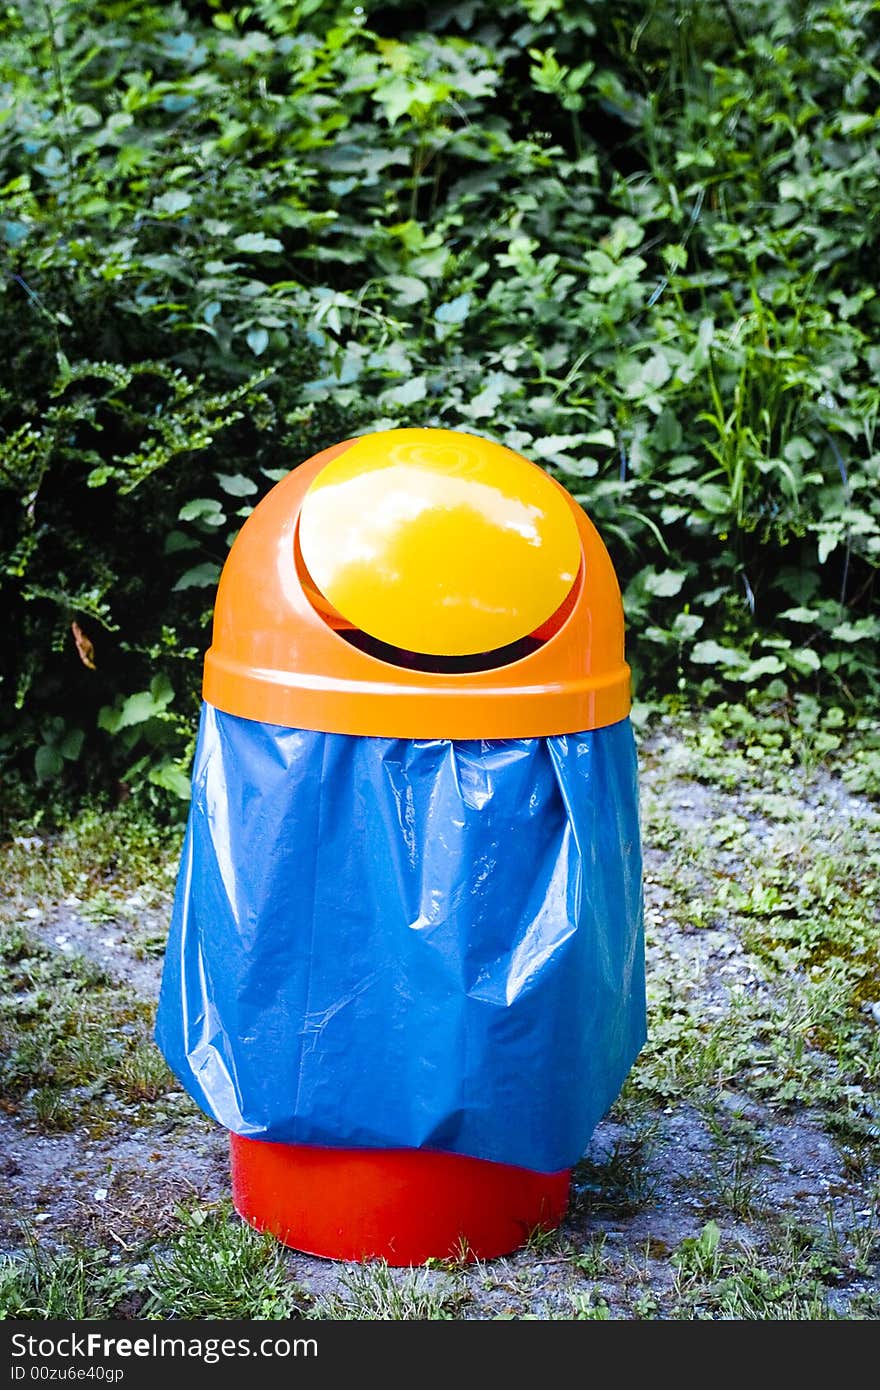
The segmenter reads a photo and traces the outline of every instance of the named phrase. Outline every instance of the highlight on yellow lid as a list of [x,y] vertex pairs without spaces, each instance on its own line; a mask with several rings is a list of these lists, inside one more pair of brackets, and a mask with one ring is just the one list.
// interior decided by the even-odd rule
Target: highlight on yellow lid
[[398,429],[361,437],[319,472],[305,494],[299,520],[299,551],[314,583],[333,607],[353,626],[390,645],[423,654],[462,655],[495,650],[532,633],[555,612],[575,583],[582,545],[570,501],[540,468],[503,446],[475,436],[441,429]]

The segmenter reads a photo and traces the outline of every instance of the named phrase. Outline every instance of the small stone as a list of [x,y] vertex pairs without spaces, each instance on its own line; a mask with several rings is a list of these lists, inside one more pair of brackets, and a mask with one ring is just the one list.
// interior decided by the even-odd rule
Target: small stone
[[108,1195],[108,1189],[101,1187],[95,1190],[93,1194],[93,1199],[97,1202],[104,1202]]

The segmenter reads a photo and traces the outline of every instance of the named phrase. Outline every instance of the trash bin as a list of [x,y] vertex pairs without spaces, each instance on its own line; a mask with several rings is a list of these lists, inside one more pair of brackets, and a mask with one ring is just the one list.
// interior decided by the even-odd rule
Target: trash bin
[[431,1257],[490,1258],[522,1246],[534,1228],[558,1226],[566,1210],[571,1169],[615,1098],[645,1038],[644,958],[636,764],[620,596],[611,561],[591,521],[563,488],[519,454],[483,438],[441,429],[399,429],[347,440],[303,463],[273,488],[245,522],[229,554],[218,588],[192,791],[163,975],[155,1036],[171,1068],[204,1111],[230,1132],[232,1200],[243,1218],[299,1250],[328,1257],[413,1265]]

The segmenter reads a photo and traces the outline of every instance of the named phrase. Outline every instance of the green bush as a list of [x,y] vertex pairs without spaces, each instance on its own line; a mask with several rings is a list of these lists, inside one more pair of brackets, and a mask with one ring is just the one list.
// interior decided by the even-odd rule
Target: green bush
[[631,0],[472,0],[430,7],[274,0],[242,6],[23,0],[0,17],[0,187],[3,191],[0,575],[13,640],[3,645],[0,760],[14,768],[184,795],[214,583],[237,526],[276,478],[320,448],[364,429],[428,423],[489,434],[542,463],[584,503],[609,545],[624,590],[638,693],[813,695],[861,708],[877,694],[875,578],[880,556],[880,455],[875,448],[880,340],[875,282],[880,212],[875,113],[880,16],[868,1],[755,0],[739,6],[660,0],[650,9]]

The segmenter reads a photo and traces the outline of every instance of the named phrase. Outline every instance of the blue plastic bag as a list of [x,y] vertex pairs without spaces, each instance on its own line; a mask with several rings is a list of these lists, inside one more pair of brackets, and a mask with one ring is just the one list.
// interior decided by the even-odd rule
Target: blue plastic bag
[[579,735],[483,741],[403,740],[303,731],[241,719],[204,704],[193,777],[193,801],[182,855],[155,1035],[171,1068],[203,1110],[237,1135],[298,1144],[440,1150],[551,1172],[573,1165],[615,1097],[645,1038],[644,959],[636,754],[629,720]]

